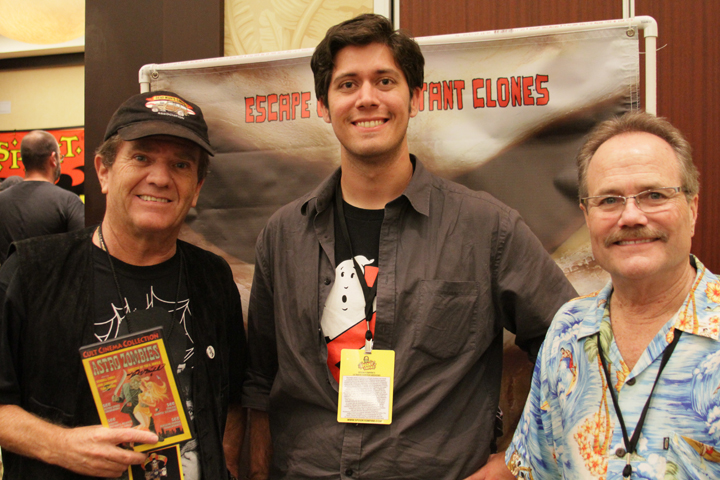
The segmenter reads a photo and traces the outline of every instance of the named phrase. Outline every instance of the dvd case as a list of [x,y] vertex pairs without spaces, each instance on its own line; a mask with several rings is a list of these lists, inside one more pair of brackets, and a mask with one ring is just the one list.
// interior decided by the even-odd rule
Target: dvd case
[[135,428],[156,433],[160,439],[157,444],[142,444],[132,446],[137,451],[154,450],[190,439],[191,435],[183,401],[180,395],[162,337],[162,326],[124,336],[111,340],[82,347],[80,353],[102,425],[112,428]]

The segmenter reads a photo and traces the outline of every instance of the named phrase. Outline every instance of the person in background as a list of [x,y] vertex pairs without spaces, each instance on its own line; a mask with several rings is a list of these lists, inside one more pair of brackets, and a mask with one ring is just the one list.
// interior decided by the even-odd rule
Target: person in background
[[22,177],[16,175],[12,175],[4,179],[0,185],[0,192],[5,190],[23,181]]
[[518,479],[620,479],[720,479],[720,431],[718,427],[720,407],[720,280],[690,253],[699,204],[699,182],[689,143],[667,120],[644,113],[631,113],[602,123],[590,134],[578,157],[580,203],[590,235],[593,254],[598,264],[610,273],[611,280],[601,291],[573,300],[562,307],[554,318],[535,367],[531,392],[506,457],[508,467]]
[[28,133],[21,141],[21,157],[25,170],[25,181],[17,184],[14,188],[0,191],[0,264],[5,261],[11,243],[17,241],[38,236],[79,230],[85,227],[84,206],[78,196],[54,184],[60,178],[62,158],[57,140],[47,131],[36,130]]
[[[270,220],[257,240],[255,269],[249,308],[249,371],[242,402],[251,409],[251,478],[336,479],[430,479],[495,478],[497,472],[484,467],[493,449],[502,371],[503,329],[515,332],[517,345],[531,353],[536,353],[554,312],[577,293],[517,213],[484,192],[476,192],[431,174],[407,148],[408,121],[417,115],[423,80],[424,58],[417,44],[380,15],[363,15],[331,28],[314,52],[311,64],[324,120],[331,125],[340,144],[340,168],[312,192],[280,209]],[[372,369],[377,359],[395,373],[391,425],[338,422],[338,394],[343,352],[357,353],[372,344],[371,357],[364,353],[349,368],[364,362]],[[376,395],[377,404],[384,405],[388,392],[372,390]],[[496,471],[510,474],[501,457]]]

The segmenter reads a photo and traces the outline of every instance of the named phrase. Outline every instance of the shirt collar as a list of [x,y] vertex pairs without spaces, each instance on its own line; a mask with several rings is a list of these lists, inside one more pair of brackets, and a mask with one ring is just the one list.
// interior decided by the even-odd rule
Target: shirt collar
[[695,257],[691,255],[697,271],[695,280],[691,289],[676,317],[674,327],[684,332],[709,338],[718,341],[719,337],[720,311],[720,280],[711,272]]
[[311,210],[315,210],[315,213],[320,213],[327,209],[332,202],[333,201],[335,189],[341,174],[341,169],[338,168],[328,177],[319,184],[312,192],[308,194],[305,200],[301,205],[301,214],[306,215],[311,214]]
[[406,198],[417,212],[427,217],[430,211],[430,197],[432,186],[432,182],[433,176],[415,156],[411,154],[410,157],[414,169],[412,178],[402,195]]
[[[696,269],[696,276],[692,287],[681,307],[673,317],[674,321],[674,327],[686,333],[702,336],[718,341],[720,330],[720,280],[701,263],[697,257],[690,255]],[[596,301],[589,306],[578,332],[578,338],[590,336],[598,332],[606,310],[607,303],[613,290],[612,283],[608,282],[603,289],[585,297],[596,297]]]
[[578,332],[578,338],[582,338],[594,335],[599,332],[601,323],[604,315],[606,306],[613,289],[611,281],[609,282],[598,292],[594,292],[579,299],[596,297],[596,301],[590,303],[587,310],[583,316],[583,320],[580,324]]
[[[432,187],[432,176],[415,156],[411,154],[410,158],[414,168],[413,175],[408,185],[401,196],[405,196],[416,211],[426,216],[429,216],[430,206],[430,195]],[[323,212],[333,201],[335,189],[341,173],[341,169],[337,168],[334,173],[327,178],[310,193],[301,205],[301,213],[304,215],[309,214],[312,209],[319,213]]]

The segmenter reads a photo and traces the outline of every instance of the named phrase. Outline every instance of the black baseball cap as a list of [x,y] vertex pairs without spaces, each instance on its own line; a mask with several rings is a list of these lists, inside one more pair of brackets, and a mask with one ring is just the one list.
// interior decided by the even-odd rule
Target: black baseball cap
[[199,106],[170,91],[154,91],[135,95],[123,103],[114,113],[107,128],[104,138],[105,141],[117,133],[125,142],[155,135],[168,135],[183,138],[194,142],[210,154],[214,155],[208,136],[208,129],[202,112]]

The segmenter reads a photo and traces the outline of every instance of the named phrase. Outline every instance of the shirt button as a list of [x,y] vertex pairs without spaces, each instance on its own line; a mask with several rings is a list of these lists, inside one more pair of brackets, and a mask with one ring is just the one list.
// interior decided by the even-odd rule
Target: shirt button
[[622,458],[626,455],[626,451],[624,448],[620,447],[615,452],[616,456]]
[[212,346],[208,346],[206,350],[206,352],[207,356],[211,359],[214,359],[215,355],[215,351],[213,347]]
[[326,286],[331,284],[331,280],[329,278],[325,278],[324,283]]
[[348,468],[347,470],[346,468],[345,475],[348,476],[352,476],[354,472],[353,471],[352,469]]
[[635,378],[634,377],[627,380],[626,384],[630,386],[633,386],[636,382]]

